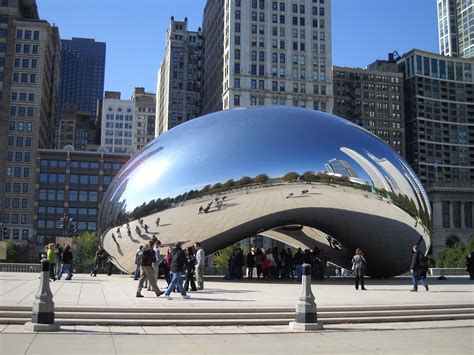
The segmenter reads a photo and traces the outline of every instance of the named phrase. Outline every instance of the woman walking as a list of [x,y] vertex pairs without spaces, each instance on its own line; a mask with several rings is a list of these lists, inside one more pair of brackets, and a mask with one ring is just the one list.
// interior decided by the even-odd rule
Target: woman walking
[[353,265],[352,269],[355,276],[355,287],[357,291],[359,287],[359,281],[361,286],[361,290],[366,290],[365,286],[364,285],[364,279],[365,271],[367,263],[363,252],[360,248],[356,248],[355,254],[352,259],[352,263]]

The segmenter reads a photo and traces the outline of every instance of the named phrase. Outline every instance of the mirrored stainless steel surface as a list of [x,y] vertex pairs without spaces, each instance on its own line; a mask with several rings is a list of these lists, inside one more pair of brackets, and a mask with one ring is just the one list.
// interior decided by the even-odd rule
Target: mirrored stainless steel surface
[[[131,273],[134,269],[135,254],[138,247],[154,236],[161,240],[164,248],[178,241],[184,242],[186,246],[200,240],[207,255],[255,234],[266,235],[297,247],[312,248],[316,246],[324,250],[330,262],[349,269],[355,248],[364,249],[368,262],[367,275],[392,276],[408,271],[411,255],[411,245],[419,243],[423,251],[430,247],[430,215],[429,202],[421,184],[406,162],[390,147],[371,133],[344,119],[318,111],[285,107],[265,107],[224,111],[197,118],[180,125],[155,139],[129,161],[117,175],[110,186],[104,199],[99,218],[104,247],[110,253],[118,267]],[[301,225],[305,228],[280,228],[289,225]],[[140,227],[140,219],[147,228]]]

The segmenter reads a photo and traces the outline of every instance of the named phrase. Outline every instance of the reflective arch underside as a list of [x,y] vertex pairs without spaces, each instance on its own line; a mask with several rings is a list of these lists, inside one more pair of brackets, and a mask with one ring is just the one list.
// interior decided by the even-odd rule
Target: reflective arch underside
[[[263,234],[296,247],[323,249],[330,262],[348,268],[355,248],[360,247],[365,251],[369,263],[367,274],[373,276],[391,276],[401,274],[409,268],[411,245],[419,243],[423,249],[429,247],[430,211],[421,185],[406,163],[389,147],[369,133],[337,117],[314,111],[284,108],[265,108],[248,110],[226,111],[196,119],[177,127],[156,139],[126,165],[113,181],[105,197],[100,217],[103,245],[121,269],[130,272],[135,271],[134,258],[137,249],[154,235],[162,241],[164,249],[180,240],[188,246],[199,240],[208,254],[257,234]],[[149,233],[136,234],[139,217],[149,226]],[[301,230],[276,228],[288,225],[303,225]],[[159,216],[160,224],[156,227],[155,222]],[[126,222],[131,232],[127,233]]]

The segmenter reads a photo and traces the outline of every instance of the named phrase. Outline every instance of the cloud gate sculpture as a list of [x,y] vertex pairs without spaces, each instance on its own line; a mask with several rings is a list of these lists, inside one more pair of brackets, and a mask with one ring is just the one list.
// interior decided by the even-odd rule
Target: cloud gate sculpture
[[351,258],[356,248],[364,249],[368,262],[367,274],[376,277],[398,275],[408,270],[412,244],[419,244],[424,251],[430,247],[430,212],[428,199],[420,182],[406,162],[390,147],[371,133],[344,119],[318,111],[285,107],[265,107],[224,111],[207,115],[182,124],[155,139],[129,161],[115,177],[104,198],[99,218],[103,244],[118,267],[127,272],[134,271],[134,259],[137,248],[154,236],[161,240],[164,248],[180,240],[186,247],[199,240],[208,254],[257,234],[271,237],[295,247],[323,249],[329,261],[347,269],[351,269]]

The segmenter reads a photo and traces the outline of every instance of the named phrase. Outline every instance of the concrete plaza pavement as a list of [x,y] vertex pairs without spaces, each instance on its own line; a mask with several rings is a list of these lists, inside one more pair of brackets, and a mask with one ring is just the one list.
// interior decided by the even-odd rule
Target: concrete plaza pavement
[[[227,354],[253,353],[293,354],[332,353],[371,354],[389,353],[398,354],[472,354],[474,350],[474,320],[469,320],[356,324],[327,324],[324,330],[308,333],[291,333],[287,326],[89,326],[82,325],[62,326],[60,332],[52,334],[27,332],[21,324],[0,325],[0,354],[147,354],[152,353],[167,354],[200,354],[204,353]],[[145,298],[135,298],[137,283],[128,276],[114,275],[109,277],[102,275],[93,278],[88,275],[78,274],[70,281],[61,280],[51,283],[55,304],[59,306],[98,306],[106,308],[121,307],[135,308],[208,307],[294,307],[301,289],[298,283],[290,281],[242,281],[228,282],[214,278],[206,282],[206,290],[191,294],[191,299],[183,300],[179,297],[169,301],[144,291]],[[447,281],[430,280],[430,291],[409,292],[411,285],[409,278],[401,277],[386,280],[367,279],[367,291],[356,291],[353,286],[353,279],[331,279],[321,282],[315,282],[312,287],[318,306],[419,305],[474,303],[473,283],[465,277],[450,277]],[[31,305],[39,285],[38,274],[30,273],[0,273],[0,306]],[[164,287],[164,280],[159,280],[160,287]]]
[[[156,298],[153,292],[143,291],[145,298],[135,298],[138,283],[127,275],[98,276],[94,278],[84,274],[76,274],[71,281],[63,280],[50,283],[56,306],[91,306],[140,308],[141,307],[228,307],[232,308],[245,307],[294,307],[301,291],[301,285],[294,281],[250,281],[246,280],[236,281],[226,281],[216,278],[208,278],[205,291],[189,292],[191,299],[183,300],[177,293],[175,299]],[[318,306],[385,305],[430,304],[474,304],[474,283],[466,277],[450,277],[445,282],[430,278],[430,291],[426,292],[423,287],[416,293],[409,292],[412,280],[406,276],[389,279],[366,279],[367,291],[355,291],[352,279],[333,278],[323,281],[313,282],[312,288]],[[38,274],[32,273],[12,273],[2,272],[0,276],[0,305],[32,305],[34,297],[39,285]],[[161,288],[165,288],[166,282],[160,278],[158,283]]]
[[24,354],[146,354],[154,353],[165,354],[283,354],[383,354],[473,354],[474,348],[473,325],[455,326],[449,323],[442,327],[437,321],[435,327],[398,329],[376,330],[370,328],[344,329],[334,328],[316,332],[292,334],[250,334],[243,331],[239,334],[226,334],[222,332],[206,333],[186,332],[164,335],[160,333],[152,335],[133,334],[129,333],[85,330],[72,334],[67,332],[51,334],[18,334],[7,332],[0,333],[0,353],[9,355]]

